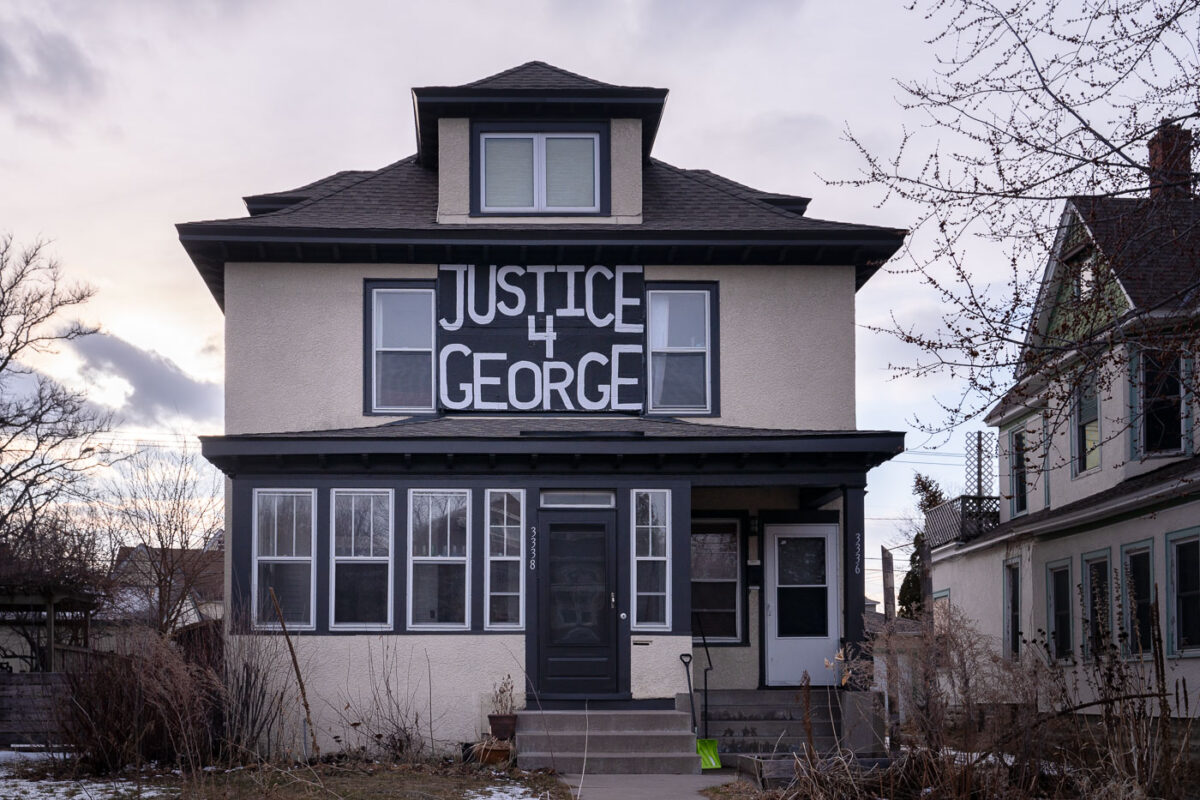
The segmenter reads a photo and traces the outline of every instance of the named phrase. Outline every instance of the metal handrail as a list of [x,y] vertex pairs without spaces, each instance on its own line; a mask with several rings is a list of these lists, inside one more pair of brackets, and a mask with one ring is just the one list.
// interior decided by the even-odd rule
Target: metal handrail
[[693,619],[695,626],[699,633],[706,658],[707,665],[704,669],[703,676],[703,690],[702,723],[703,734],[701,738],[708,739],[708,673],[714,669],[712,662],[708,644],[699,615],[693,611]]

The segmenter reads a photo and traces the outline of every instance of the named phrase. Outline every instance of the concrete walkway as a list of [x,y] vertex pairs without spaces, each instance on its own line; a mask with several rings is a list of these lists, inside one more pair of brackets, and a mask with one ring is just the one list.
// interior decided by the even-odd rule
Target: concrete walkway
[[699,790],[738,781],[740,776],[732,767],[718,770],[711,770],[699,775],[635,774],[588,774],[583,777],[582,790],[580,792],[580,775],[562,775],[561,780],[569,786],[573,795],[580,800],[666,800],[703,798]]

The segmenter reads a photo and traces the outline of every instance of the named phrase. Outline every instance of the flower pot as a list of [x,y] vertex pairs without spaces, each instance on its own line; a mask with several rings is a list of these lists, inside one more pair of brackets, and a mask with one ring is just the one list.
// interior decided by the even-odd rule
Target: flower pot
[[489,714],[488,717],[492,735],[498,739],[507,741],[512,739],[515,733],[516,723],[516,714]]
[[500,742],[492,744],[485,744],[478,747],[477,757],[480,763],[490,765],[498,765],[507,763],[511,758],[512,753],[511,746],[505,742]]

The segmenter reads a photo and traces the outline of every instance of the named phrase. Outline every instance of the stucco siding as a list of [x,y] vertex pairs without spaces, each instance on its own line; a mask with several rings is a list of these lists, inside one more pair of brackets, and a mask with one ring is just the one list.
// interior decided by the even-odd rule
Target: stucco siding
[[854,271],[851,267],[726,266],[722,267],[646,266],[646,281],[719,281],[720,321],[720,419],[704,418],[693,420],[741,426],[829,430],[854,429],[855,421]]
[[226,434],[327,429],[379,424],[395,418],[363,415],[363,296],[365,279],[435,279],[435,265],[342,265],[295,263],[230,264],[226,266],[225,340],[226,344],[225,416]]
[[685,693],[687,689],[685,669],[679,655],[692,652],[691,636],[674,635],[653,635],[633,634],[631,638],[630,657],[630,689],[633,699],[672,698],[678,693]]

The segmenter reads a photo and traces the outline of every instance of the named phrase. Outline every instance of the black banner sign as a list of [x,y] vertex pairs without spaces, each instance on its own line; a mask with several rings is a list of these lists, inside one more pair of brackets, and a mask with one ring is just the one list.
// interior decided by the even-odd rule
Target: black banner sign
[[563,265],[441,265],[437,285],[439,402],[448,410],[501,411],[641,411],[643,406],[644,280],[641,266]]

